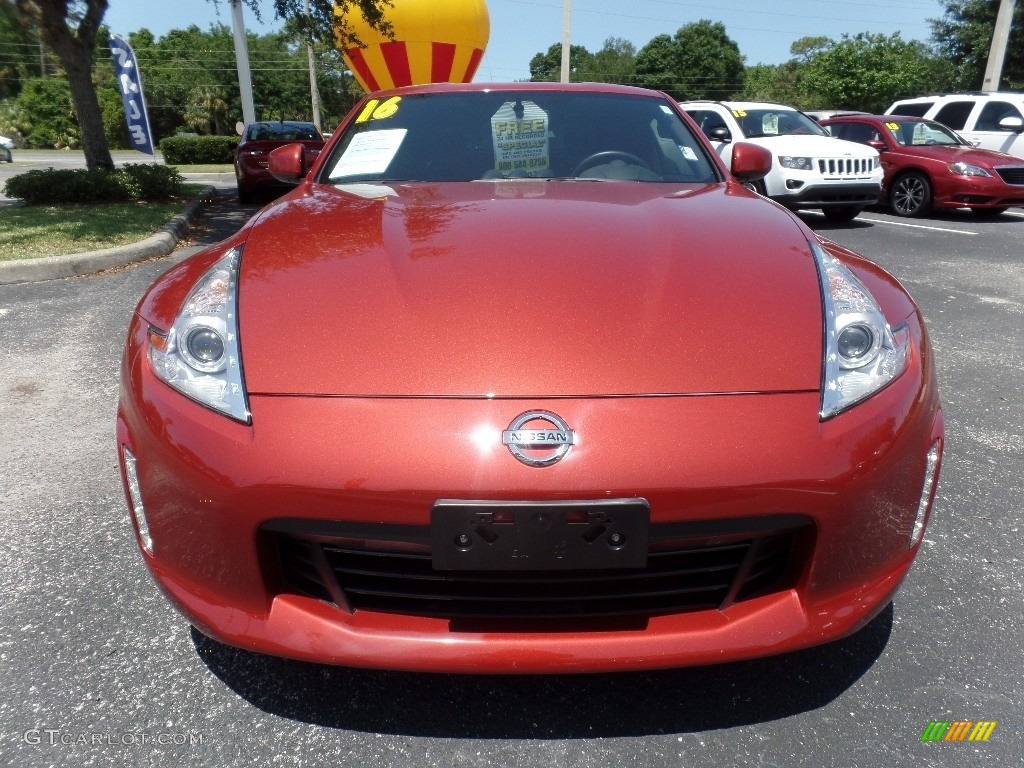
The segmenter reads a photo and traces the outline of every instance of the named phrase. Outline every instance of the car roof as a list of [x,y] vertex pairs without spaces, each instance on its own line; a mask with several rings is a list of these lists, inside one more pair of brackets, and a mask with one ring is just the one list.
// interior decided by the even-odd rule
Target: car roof
[[771,102],[737,101],[694,100],[678,102],[684,106],[707,105],[717,105],[722,106],[728,109],[773,109],[797,111],[795,107],[783,104]]
[[919,116],[899,115],[878,115],[866,113],[852,115],[842,115],[821,120],[821,124],[826,124],[872,120],[883,122],[898,122],[917,121],[936,122]]
[[542,82],[515,82],[511,83],[435,83],[402,87],[374,92],[367,95],[376,98],[393,95],[408,95],[438,93],[498,92],[511,91],[551,91],[605,93],[615,93],[667,98],[667,94],[653,89],[606,83],[564,83]]

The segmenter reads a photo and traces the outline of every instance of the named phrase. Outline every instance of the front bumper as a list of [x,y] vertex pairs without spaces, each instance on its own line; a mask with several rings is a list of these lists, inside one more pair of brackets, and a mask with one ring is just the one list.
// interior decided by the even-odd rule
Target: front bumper
[[956,179],[936,179],[932,205],[939,208],[958,208],[967,207],[983,209],[1024,206],[1024,184],[1009,184],[996,177],[965,177]]
[[866,207],[877,203],[881,189],[880,182],[818,182],[811,180],[804,182],[791,179],[787,181],[788,187],[800,182],[800,187],[777,192],[770,192],[770,197],[783,205],[792,209],[838,207],[846,207],[853,206]]
[[[319,662],[378,668],[475,673],[591,672],[715,663],[781,653],[841,638],[863,626],[890,601],[917,553],[908,543],[921,494],[926,452],[943,434],[934,371],[915,317],[910,322],[913,339],[909,369],[886,389],[839,417],[819,424],[817,392],[766,395],[569,399],[539,403],[559,413],[581,437],[570,453],[553,467],[535,468],[518,463],[495,436],[522,412],[539,406],[536,400],[251,397],[252,426],[241,425],[194,404],[153,377],[143,350],[146,326],[134,318],[124,362],[116,439],[135,456],[153,547],[144,557],[160,586],[192,623],[215,639],[251,650]],[[282,578],[282,558],[268,531],[284,521],[361,527],[367,538],[391,539],[395,529],[429,532],[431,508],[437,499],[586,500],[640,497],[650,504],[652,529],[677,525],[778,529],[796,520],[802,532],[792,550],[791,570],[775,590],[709,608],[636,616],[627,621],[563,621],[558,628],[347,608],[296,590]]]

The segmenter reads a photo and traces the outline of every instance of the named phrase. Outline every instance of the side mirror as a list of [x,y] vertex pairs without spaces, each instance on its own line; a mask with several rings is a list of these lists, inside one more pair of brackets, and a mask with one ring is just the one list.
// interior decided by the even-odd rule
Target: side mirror
[[305,153],[305,147],[299,143],[292,143],[275,149],[270,152],[268,159],[268,168],[271,175],[276,179],[285,183],[296,184],[304,178],[308,170]]
[[888,150],[884,141],[873,139],[865,142],[866,145],[873,148],[880,153]]
[[734,177],[740,182],[745,184],[762,179],[770,172],[772,165],[772,153],[764,147],[746,142],[739,142],[733,146],[731,170]]
[[998,124],[1000,129],[1018,133],[1024,132],[1024,120],[1018,117],[1004,117]]
[[726,126],[720,125],[705,131],[705,134],[709,140],[726,143],[731,142],[731,134]]

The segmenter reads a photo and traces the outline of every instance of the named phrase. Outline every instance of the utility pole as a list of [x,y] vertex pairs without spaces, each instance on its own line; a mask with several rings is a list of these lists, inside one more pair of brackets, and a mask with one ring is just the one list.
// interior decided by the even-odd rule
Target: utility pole
[[[321,128],[321,120],[320,97],[318,86],[312,37],[307,34],[307,50],[308,56],[313,122],[319,131]],[[304,10],[308,22],[310,14],[310,9],[309,0],[304,0]]]
[[243,115],[243,121],[246,125],[255,122],[255,115],[246,35],[242,10],[241,0],[231,0],[232,12],[232,24]]
[[983,91],[999,91],[1008,40],[1011,28],[1015,5],[1015,0],[1000,0],[1000,6],[998,12],[982,87]]
[[569,83],[570,61],[570,31],[571,9],[571,0],[563,0],[563,28],[561,58],[560,83]]

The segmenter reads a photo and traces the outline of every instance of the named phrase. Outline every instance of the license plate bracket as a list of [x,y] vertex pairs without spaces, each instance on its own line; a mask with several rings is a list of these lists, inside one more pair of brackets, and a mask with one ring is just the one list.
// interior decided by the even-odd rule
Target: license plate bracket
[[557,502],[509,502],[441,500],[434,504],[431,514],[432,566],[434,570],[591,570],[646,567],[650,521],[649,505],[644,498]]

